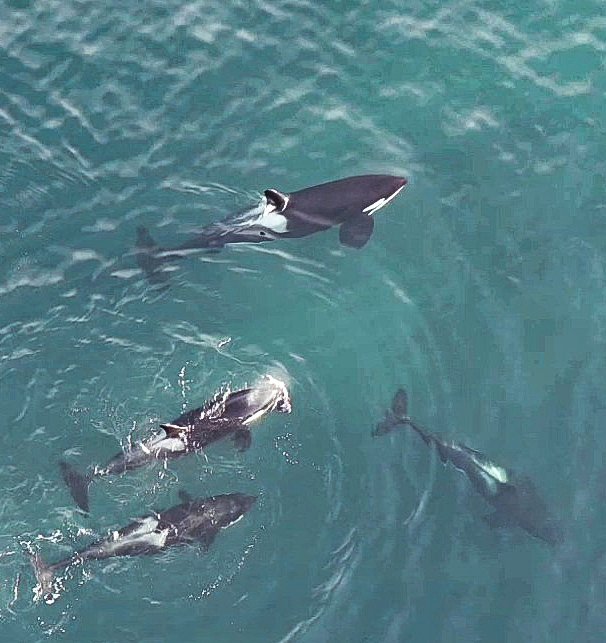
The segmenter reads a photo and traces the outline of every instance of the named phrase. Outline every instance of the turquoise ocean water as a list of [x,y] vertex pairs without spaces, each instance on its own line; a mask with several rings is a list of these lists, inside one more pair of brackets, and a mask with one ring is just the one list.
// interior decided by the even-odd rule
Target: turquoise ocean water
[[[0,639],[6,641],[183,642],[603,641],[606,628],[606,401],[606,262],[605,13],[598,1],[288,2],[1,0],[0,16]],[[138,271],[132,252],[137,226],[146,225],[161,244],[175,245],[197,228],[253,203],[267,186],[288,191],[364,172],[408,176],[405,192],[377,215],[374,238],[359,252],[341,247],[335,229],[301,240],[230,248],[219,254],[191,257],[172,272],[168,290],[153,289]],[[289,381],[294,413],[274,416],[255,428],[251,450],[238,454],[228,442],[171,464],[94,485],[90,517],[77,512],[56,466],[63,456],[82,467],[105,459],[187,408],[197,407],[223,386],[243,387],[269,371]],[[150,558],[116,559],[71,570],[61,597],[52,605],[32,602],[35,579],[26,555],[29,546],[53,561],[147,511],[172,506],[183,487],[195,495],[239,491],[260,495],[255,508],[236,526],[220,535],[208,553],[186,548]],[[408,389],[412,415],[437,432],[479,449],[500,463],[530,475],[565,526],[564,544],[551,548],[519,531],[491,531],[481,519],[489,510],[460,473],[442,464],[415,435],[401,431],[375,440],[369,435],[400,385]]]

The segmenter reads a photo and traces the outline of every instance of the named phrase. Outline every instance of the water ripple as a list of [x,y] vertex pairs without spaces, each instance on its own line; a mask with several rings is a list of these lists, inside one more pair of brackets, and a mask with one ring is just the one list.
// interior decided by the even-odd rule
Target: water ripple
[[[601,119],[606,22],[596,4],[505,7],[486,1],[330,5],[301,0],[230,3],[172,0],[135,6],[48,0],[23,9],[11,2],[0,23],[0,407],[7,426],[1,435],[0,617],[6,637],[21,641],[45,638],[156,640],[160,621],[219,640],[490,640],[497,629],[511,638],[589,640],[604,629],[599,607],[605,562],[595,535],[604,531],[599,506],[604,483],[601,392],[605,322]],[[377,215],[373,239],[360,253],[341,248],[335,229],[303,240],[227,249],[219,255],[195,255],[174,266],[166,289],[147,285],[133,254],[136,226],[146,225],[166,246],[255,201],[267,186],[290,191],[347,174],[401,172],[411,179],[405,196]],[[102,461],[181,411],[199,405],[217,390],[250,382],[267,371],[288,379],[293,395],[294,414],[255,426],[252,449],[238,454],[226,443],[184,462],[117,479],[95,489],[95,512],[86,518],[75,511],[56,465],[66,455],[84,463]],[[33,606],[26,543],[35,543],[53,560],[153,508],[171,506],[182,487],[199,494],[240,490],[260,495],[260,502],[239,526],[222,534],[207,555],[178,550],[153,560],[127,559],[70,570],[62,600],[53,606]],[[531,474],[570,521],[570,542],[551,554],[513,534],[498,536],[483,529],[481,502],[413,436],[402,432],[373,440],[369,434],[400,385],[409,391],[412,412],[429,426]],[[99,624],[94,606],[112,604],[118,625]]]

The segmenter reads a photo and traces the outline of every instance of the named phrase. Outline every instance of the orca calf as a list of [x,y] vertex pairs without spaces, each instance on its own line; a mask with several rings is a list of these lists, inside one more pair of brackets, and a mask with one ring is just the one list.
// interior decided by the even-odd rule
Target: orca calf
[[46,564],[38,553],[31,556],[38,583],[37,598],[43,598],[49,603],[59,596],[54,590],[54,581],[56,573],[71,566],[91,560],[100,560],[121,556],[138,556],[155,554],[174,546],[199,543],[206,549],[211,545],[219,531],[236,523],[248,512],[256,501],[256,497],[237,493],[201,498],[192,498],[183,490],[179,494],[182,503],[166,510],[140,517],[128,525],[112,532],[109,536],[94,543],[53,564]]
[[89,512],[88,490],[93,479],[109,475],[124,473],[144,466],[158,459],[165,460],[177,458],[198,451],[219,440],[231,436],[238,450],[244,450],[250,447],[251,441],[250,425],[271,412],[291,413],[291,403],[285,383],[268,375],[253,387],[221,394],[202,407],[184,413],[171,422],[159,426],[163,430],[128,450],[118,453],[103,467],[95,466],[85,475],[66,462],[60,461],[61,472],[74,500],[82,510]]
[[162,283],[166,278],[161,269],[166,262],[179,260],[199,249],[218,251],[226,245],[236,243],[261,243],[283,238],[301,238],[338,225],[340,242],[344,245],[357,248],[364,246],[371,237],[374,226],[373,214],[386,205],[397,196],[407,183],[405,178],[387,175],[364,175],[351,177],[307,188],[288,194],[272,189],[265,190],[262,202],[247,210],[205,227],[201,232],[181,245],[171,248],[163,248],[157,245],[145,227],[138,227],[136,252],[138,265],[153,283]]
[[486,499],[494,508],[494,512],[483,518],[490,527],[520,527],[533,536],[553,545],[562,541],[562,535],[556,522],[550,515],[533,482],[525,476],[517,476],[513,472],[494,463],[481,453],[462,444],[454,442],[447,442],[422,428],[408,416],[408,403],[407,394],[403,389],[399,389],[394,396],[391,407],[373,432],[373,436],[384,435],[399,426],[407,426],[416,431],[427,445],[435,447],[442,462],[449,462],[465,474],[476,491]]

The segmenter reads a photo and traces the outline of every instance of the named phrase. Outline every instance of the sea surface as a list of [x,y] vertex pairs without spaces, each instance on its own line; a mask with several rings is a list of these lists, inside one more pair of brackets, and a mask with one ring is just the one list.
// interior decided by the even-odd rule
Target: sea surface
[[[606,18],[603,1],[294,1],[0,0],[0,637],[1,641],[174,642],[603,642],[606,629]],[[257,202],[268,186],[287,192],[346,176],[370,173],[404,175],[410,183],[376,218],[374,236],[361,251],[342,247],[336,230],[270,244],[232,246],[217,254],[198,254],[174,266],[166,288],[150,285],[138,268],[133,250],[138,226],[146,226],[161,245],[176,245],[207,224]],[[272,416],[254,428],[252,447],[241,454],[227,441],[196,455],[93,485],[90,516],[77,510],[60,476],[58,461],[64,458],[83,469],[106,459],[222,389],[252,384],[268,372],[289,383],[293,414]],[[181,488],[197,496],[240,491],[260,498],[240,523],[220,534],[207,553],[194,546],[156,556],[112,559],[70,569],[55,603],[35,602],[29,551],[54,561],[146,513],[176,505]],[[408,391],[411,416],[435,432],[479,450],[499,464],[531,477],[566,531],[563,543],[553,548],[518,529],[491,530],[483,519],[491,509],[462,476],[406,429],[373,439],[371,432],[400,386]]]

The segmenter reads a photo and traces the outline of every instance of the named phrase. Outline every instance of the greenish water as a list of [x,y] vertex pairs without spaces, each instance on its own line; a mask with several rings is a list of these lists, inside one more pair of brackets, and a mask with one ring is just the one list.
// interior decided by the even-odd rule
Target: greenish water
[[[289,2],[4,2],[0,2],[0,412],[4,421],[0,441],[0,624],[2,640],[129,641],[602,641],[606,623],[604,375],[606,360],[604,49],[606,29],[602,2]],[[235,248],[182,262],[166,291],[154,290],[137,271],[132,251],[137,226],[146,225],[161,243],[174,246],[194,230],[253,202],[266,186],[290,191],[341,177],[366,173],[392,173],[410,178],[405,192],[376,216],[375,234],[360,252],[342,248],[335,229],[306,239]],[[238,454],[227,442],[195,456],[93,486],[90,517],[77,513],[56,466],[63,456],[82,466],[104,460],[157,425],[208,399],[222,385],[241,386],[267,372],[279,373],[290,383],[294,413],[274,416],[255,429],[251,450]],[[197,495],[238,491],[260,495],[257,505],[238,525],[220,535],[207,554],[185,548],[150,558],[116,559],[74,570],[56,604],[34,603],[28,544],[52,561],[144,513],[176,504],[181,487]],[[412,414],[430,428],[481,450],[499,463],[530,475],[566,528],[566,541],[553,549],[518,531],[491,532],[481,519],[488,509],[459,473],[441,465],[416,436],[400,432],[375,440],[369,435],[400,385],[409,391]]]

